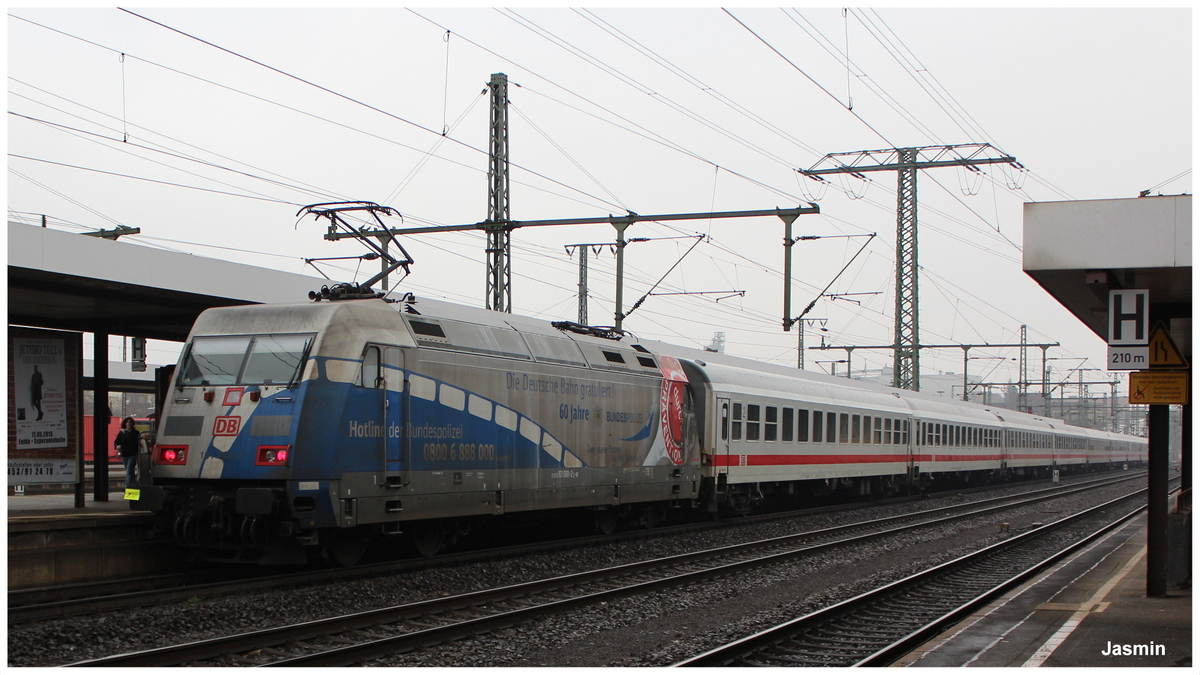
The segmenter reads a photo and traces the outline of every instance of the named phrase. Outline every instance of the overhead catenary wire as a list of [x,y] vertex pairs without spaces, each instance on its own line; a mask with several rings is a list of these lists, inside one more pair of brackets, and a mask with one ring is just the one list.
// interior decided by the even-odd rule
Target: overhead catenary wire
[[717,163],[713,163],[714,168],[715,167],[719,167],[721,165],[715,164]]
[[[135,58],[140,61],[189,78],[315,119],[401,147],[423,155],[425,150],[406,144],[384,135],[371,132],[322,116],[195,75],[184,71],[124,52],[128,58]],[[616,207],[593,195],[590,195],[528,169],[524,169],[531,174],[538,177],[594,200],[593,202],[586,202],[574,197],[553,192],[543,187],[524,183],[514,180],[513,184],[519,184],[591,207],[600,206]],[[10,14],[11,17],[78,41],[115,53],[120,53],[119,50],[25,18]],[[438,159],[463,167],[475,173],[484,172],[481,168],[439,156]],[[487,154],[485,150],[479,149],[451,138],[453,142],[477,153]],[[437,133],[432,130],[411,123],[430,133]],[[523,168],[514,163],[514,167]]]
[[104,170],[76,165],[11,153],[7,153],[9,157],[96,173],[111,176],[131,179],[168,186],[188,189],[243,198],[296,206],[300,204],[283,200],[253,195],[248,195],[176,183]]
[[[344,196],[323,191],[312,185],[233,158],[179,139],[142,125],[130,124],[133,128],[173,142],[199,152],[214,156],[224,161],[242,165],[264,174],[285,180],[280,181],[246,172],[245,175],[269,182],[290,186],[299,191],[335,199],[348,199]],[[114,116],[16,78],[9,76],[10,80],[24,86],[106,118],[117,120]],[[173,155],[227,170],[238,171],[197,157],[169,150],[165,144],[155,142],[148,138],[140,138],[148,149]],[[56,111],[82,121],[113,131],[113,127],[108,127],[100,123],[10,90],[10,94]],[[37,120],[47,124],[57,124],[46,120]],[[91,133],[81,129],[75,129],[80,132]]]
[[[378,113],[427,133],[441,135],[435,130],[370,104],[252,58],[163,23],[122,8],[117,9],[189,38],[282,75]],[[514,167],[530,173],[544,180],[603,202],[604,200],[544,175],[517,163],[509,163]],[[447,136],[448,140],[466,149],[485,155],[488,151]]]

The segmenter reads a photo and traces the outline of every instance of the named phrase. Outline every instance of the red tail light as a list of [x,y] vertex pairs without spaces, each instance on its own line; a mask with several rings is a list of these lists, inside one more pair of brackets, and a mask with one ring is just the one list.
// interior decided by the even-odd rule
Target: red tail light
[[290,455],[290,446],[259,446],[255,463],[259,466],[286,466]]
[[182,465],[186,464],[188,446],[184,445],[159,445],[155,447],[153,455],[155,464],[166,465]]

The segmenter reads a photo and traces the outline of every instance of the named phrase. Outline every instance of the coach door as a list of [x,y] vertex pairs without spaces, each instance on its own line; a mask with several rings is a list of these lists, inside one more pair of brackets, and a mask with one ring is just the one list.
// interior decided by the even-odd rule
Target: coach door
[[399,347],[386,347],[383,352],[385,389],[385,411],[386,429],[384,447],[384,459],[385,483],[388,487],[397,488],[409,482],[408,470],[409,466],[407,451],[409,446],[405,423],[407,419],[408,407],[407,379],[404,368],[404,353]]
[[730,398],[717,398],[719,429],[717,435],[717,441],[714,445],[714,451],[717,455],[713,462],[718,474],[728,472],[729,462],[730,422]]
[[919,477],[920,471],[920,456],[919,454],[921,446],[924,441],[924,423],[914,418],[902,420],[905,425],[911,427],[911,433],[907,431],[900,437],[907,443],[908,461],[908,473],[911,479],[915,480]]

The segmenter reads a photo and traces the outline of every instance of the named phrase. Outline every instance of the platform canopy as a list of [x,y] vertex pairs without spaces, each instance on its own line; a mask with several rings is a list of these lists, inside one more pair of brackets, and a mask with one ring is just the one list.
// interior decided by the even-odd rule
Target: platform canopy
[[87,332],[95,332],[184,342],[199,312],[212,307],[275,302],[307,302],[307,293],[329,283],[323,279],[182,253],[156,249],[126,241],[104,239],[9,221],[8,246],[8,324]]
[[1148,289],[1150,300],[1164,319],[1172,320],[1172,330],[1190,333],[1192,256],[1192,211],[1190,195],[1099,200],[1025,203],[1023,270],[1102,339],[1106,340],[1109,290]]

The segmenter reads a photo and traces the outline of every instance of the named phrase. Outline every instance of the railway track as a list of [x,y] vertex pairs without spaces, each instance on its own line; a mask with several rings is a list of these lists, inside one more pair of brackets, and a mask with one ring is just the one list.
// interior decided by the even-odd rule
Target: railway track
[[[713,522],[695,523],[624,532],[611,535],[587,536],[453,553],[432,559],[421,558],[389,561],[344,568],[280,572],[276,569],[261,569],[256,567],[224,568],[151,577],[8,591],[7,617],[10,625],[40,620],[76,616],[99,612],[234,595],[263,590],[296,588],[326,583],[407,573],[435,567],[459,565],[583,547],[771,522],[832,512],[864,510],[873,506],[916,501],[920,497],[902,497],[872,502],[822,507]],[[928,495],[936,497],[994,490],[995,485]],[[1112,480],[1113,476],[1102,477],[1047,489],[1054,490]],[[1116,479],[1131,479],[1143,476],[1145,472],[1117,472]]]
[[[807,667],[886,666],[1005,592],[1141,513],[1147,507],[1143,504],[1131,509],[1128,502],[1145,494],[1143,489],[914,575],[675,664],[679,667]],[[1086,531],[1065,547],[1048,541],[1066,527]],[[1100,525],[1094,523],[1098,518],[1107,521]]]
[[1123,477],[1071,488],[1062,487],[926,511],[597,570],[294,625],[81,662],[77,666],[250,665],[273,666],[338,666],[367,663],[379,658],[467,636],[494,631],[542,617],[635,594],[649,593],[791,560],[902,533],[914,527],[928,527],[1013,509],[1135,478]]

